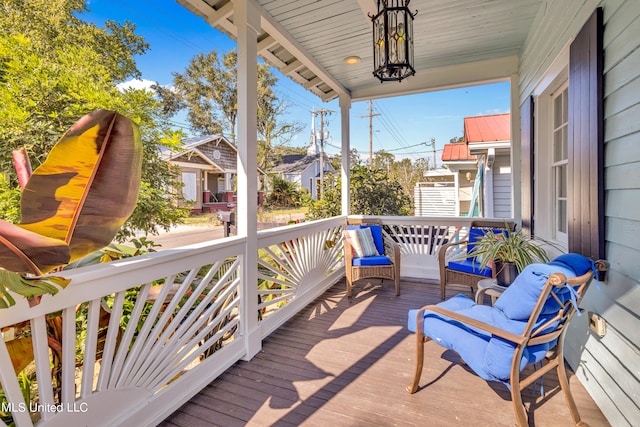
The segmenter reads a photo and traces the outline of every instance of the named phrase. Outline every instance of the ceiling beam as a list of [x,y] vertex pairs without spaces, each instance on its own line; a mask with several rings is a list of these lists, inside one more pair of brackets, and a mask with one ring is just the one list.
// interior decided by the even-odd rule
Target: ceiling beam
[[210,7],[205,19],[210,25],[215,27],[219,25],[226,19],[233,14],[233,1],[229,1],[218,9],[214,9]]

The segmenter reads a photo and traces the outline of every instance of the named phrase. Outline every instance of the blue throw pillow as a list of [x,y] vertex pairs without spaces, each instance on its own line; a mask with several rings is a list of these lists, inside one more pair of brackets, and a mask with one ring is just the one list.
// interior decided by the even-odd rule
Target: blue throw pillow
[[377,250],[380,255],[384,255],[385,254],[383,237],[382,230],[380,225],[351,225],[347,226],[348,231],[349,230],[365,228],[369,228],[371,232],[373,239],[375,245]]
[[587,258],[582,255],[574,253],[567,253],[559,256],[552,261],[547,264],[554,265],[562,267],[571,269],[577,277],[585,274],[590,270],[594,269],[594,263],[591,259]]

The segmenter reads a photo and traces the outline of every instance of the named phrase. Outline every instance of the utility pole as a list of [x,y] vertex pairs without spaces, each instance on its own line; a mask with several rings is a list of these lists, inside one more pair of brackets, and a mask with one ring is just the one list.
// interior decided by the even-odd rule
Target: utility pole
[[369,103],[369,114],[364,116],[361,116],[361,118],[364,118],[368,117],[369,119],[369,131],[370,135],[369,152],[369,166],[371,170],[373,163],[373,147],[372,143],[373,133],[372,118],[375,116],[380,116],[379,112],[378,114],[373,114],[373,110],[372,101],[370,98]]
[[436,168],[436,154],[435,139],[436,138],[432,137],[430,142],[429,143],[425,143],[425,145],[429,146],[429,144],[432,148],[433,152],[433,165],[432,169],[435,170]]
[[315,139],[320,141],[320,185],[318,189],[318,199],[320,199],[322,191],[322,187],[324,184],[324,141],[328,136],[328,130],[325,135],[324,125],[325,126],[324,114],[329,115],[334,112],[333,110],[321,109],[310,112],[314,115],[318,115],[320,119],[320,128],[319,132],[314,135]]

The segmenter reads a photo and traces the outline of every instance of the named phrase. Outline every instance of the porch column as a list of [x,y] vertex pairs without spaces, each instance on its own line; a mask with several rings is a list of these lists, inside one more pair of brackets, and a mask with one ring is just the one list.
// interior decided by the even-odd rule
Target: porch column
[[516,222],[521,223],[522,219],[521,202],[521,163],[522,159],[521,154],[521,143],[520,138],[521,134],[520,111],[519,78],[518,74],[512,74],[510,81],[510,88],[511,100],[510,104],[511,120],[511,189],[511,213]]
[[339,96],[339,103],[341,111],[341,138],[342,142],[341,147],[341,181],[342,185],[341,194],[341,211],[342,215],[349,215],[350,211],[350,154],[350,116],[351,98],[345,95]]
[[484,189],[484,210],[483,215],[484,217],[493,218],[495,217],[494,206],[493,175],[493,166],[495,159],[495,148],[489,148],[487,152],[485,160]]
[[256,201],[257,193],[257,37],[260,26],[260,14],[252,0],[235,0],[234,5],[234,22],[237,27],[238,67],[238,112],[237,121],[238,149],[237,192],[238,196],[237,211],[237,235],[246,238],[245,252],[243,256],[241,286],[241,334],[245,344],[246,352],[244,359],[249,360],[261,350],[261,333],[258,323],[257,289],[258,277],[257,205]]

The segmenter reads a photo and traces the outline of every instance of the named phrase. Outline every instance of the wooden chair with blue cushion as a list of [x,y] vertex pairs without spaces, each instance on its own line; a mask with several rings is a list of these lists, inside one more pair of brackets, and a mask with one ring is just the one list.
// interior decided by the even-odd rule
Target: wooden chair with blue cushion
[[[456,352],[470,369],[485,380],[505,383],[510,390],[518,426],[528,426],[521,391],[547,373],[555,369],[571,415],[576,424],[580,424],[580,416],[570,391],[563,354],[564,339],[573,315],[582,311],[578,307],[596,271],[605,271],[609,265],[604,261],[594,262],[578,254],[565,254],[546,264],[532,264],[526,267],[498,299],[493,307],[475,304],[473,300],[461,294],[455,296],[444,302],[409,311],[408,326],[411,331],[416,333],[417,348],[414,381],[408,388],[409,393],[415,393],[418,388],[424,361],[424,344],[431,340],[438,344]],[[535,368],[523,372],[524,368],[531,365]]]
[[480,269],[480,261],[474,257],[464,258],[466,254],[471,253],[474,247],[474,243],[480,239],[489,229],[496,230],[501,230],[506,229],[511,231],[515,230],[515,223],[502,220],[476,220],[472,221],[469,231],[468,238],[459,242],[451,242],[442,246],[439,251],[438,255],[440,274],[440,285],[441,299],[445,300],[446,288],[447,284],[458,284],[470,287],[474,293],[477,289],[477,283],[483,279],[495,277],[495,274],[492,268],[488,267]]
[[351,298],[353,282],[367,278],[377,278],[394,280],[396,295],[400,295],[400,249],[397,243],[383,233],[381,221],[376,219],[348,219],[344,242],[344,252],[347,296]]

